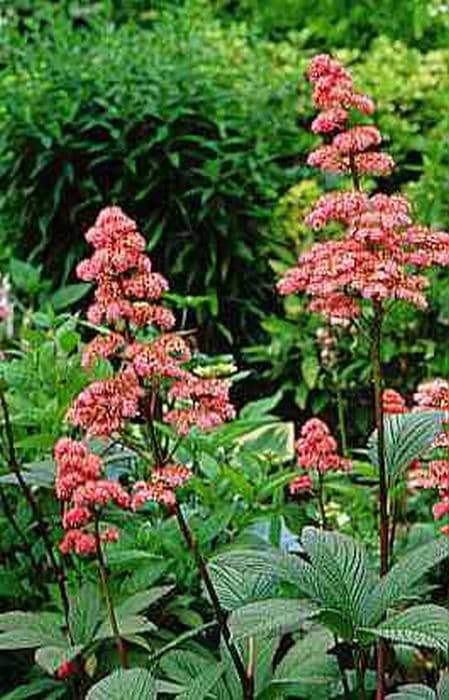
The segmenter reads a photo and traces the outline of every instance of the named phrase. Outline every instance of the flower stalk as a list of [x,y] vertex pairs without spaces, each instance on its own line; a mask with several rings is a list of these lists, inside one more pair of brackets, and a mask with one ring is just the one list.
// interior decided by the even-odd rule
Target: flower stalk
[[100,578],[101,587],[107,610],[108,617],[117,648],[121,666],[124,669],[128,668],[128,652],[121,636],[117,618],[108,580],[108,570],[102,546],[99,528],[99,521],[97,516],[95,523],[95,533],[97,552],[97,559]]

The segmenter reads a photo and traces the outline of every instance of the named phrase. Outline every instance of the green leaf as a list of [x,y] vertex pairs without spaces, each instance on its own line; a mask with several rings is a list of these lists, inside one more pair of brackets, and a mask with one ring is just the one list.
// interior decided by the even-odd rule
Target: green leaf
[[66,640],[62,632],[60,615],[50,613],[36,613],[17,611],[14,611],[0,615],[0,650],[25,649],[49,645],[66,646]]
[[326,532],[308,526],[302,531],[301,542],[307,556],[307,560],[303,566],[299,583],[300,590],[308,596],[322,608],[339,614],[346,623],[355,627],[364,620],[364,607],[366,599],[372,584],[372,579],[368,569],[366,553],[363,547],[351,538],[338,533]]
[[[410,465],[413,460],[418,459],[429,449],[436,438],[442,431],[442,419],[445,413],[433,411],[432,412],[410,413],[387,416],[384,421],[385,439],[385,459],[387,472],[390,483],[394,484],[401,477],[403,473]],[[378,467],[377,440],[376,431],[371,437],[368,445],[370,460],[374,465]]]
[[73,284],[62,287],[52,294],[50,298],[50,303],[56,311],[60,311],[72,305],[84,297],[91,289],[91,285],[86,283],[81,283],[79,284]]
[[13,258],[10,262],[10,269],[11,279],[14,287],[31,295],[36,294],[39,290],[41,282],[41,275],[40,268],[34,266],[27,262]]
[[327,652],[334,644],[333,635],[322,627],[312,630],[292,647],[282,659],[276,669],[273,682],[273,686],[294,686],[295,694],[303,698],[319,700],[326,700],[331,697],[330,686],[339,682],[339,670],[336,658]]
[[310,352],[304,357],[301,363],[301,370],[304,381],[307,387],[311,390],[315,388],[316,384],[320,371],[320,364],[316,355]]
[[367,605],[367,620],[370,625],[375,624],[382,618],[389,608],[403,601],[412,597],[416,594],[416,584],[435,566],[449,557],[449,540],[443,537],[418,547],[403,556],[377,584],[371,591]]
[[93,639],[104,617],[104,613],[102,609],[102,602],[98,586],[92,583],[87,583],[82,586],[77,594],[71,598],[70,602],[69,621],[70,629],[76,644],[88,645]]
[[444,608],[431,604],[413,607],[389,618],[376,628],[371,628],[369,631],[379,636],[401,644],[426,647],[440,650],[444,653],[449,652],[449,612]]
[[137,614],[145,610],[165,596],[173,590],[173,586],[161,586],[138,592],[133,595],[127,597],[123,602],[116,606],[116,612],[118,616],[124,617]]
[[235,439],[235,444],[242,449],[261,456],[263,455],[270,458],[274,461],[283,462],[292,460],[294,456],[294,424],[289,422],[275,422],[262,426],[244,434],[244,435]]
[[387,695],[386,700],[440,700],[435,692],[430,688],[421,684],[410,684],[401,687],[396,693]]
[[[156,631],[156,626],[144,617],[135,615],[125,615],[123,616],[117,615],[117,622],[121,636],[127,637],[146,632]],[[113,639],[114,635],[109,619],[103,621],[95,635],[95,640]]]
[[270,577],[256,573],[246,573],[232,567],[221,564],[211,563],[208,566],[209,573],[223,609],[229,610],[233,610],[251,601],[263,598],[268,598],[273,594],[275,587],[275,581]]
[[156,700],[157,696],[156,689],[156,682],[150,672],[142,668],[135,668],[128,670],[117,670],[94,685],[89,691],[86,696],[86,700],[128,700]]
[[300,599],[280,598],[274,598],[256,602],[240,607],[231,614],[229,622],[233,638],[240,640],[255,636],[279,636],[300,629],[313,611],[309,602]]
[[281,389],[271,396],[247,403],[242,409],[239,414],[241,419],[247,419],[252,420],[264,417],[272,411],[279,403],[283,396],[283,390]]
[[441,677],[438,683],[437,688],[438,700],[449,700],[449,673],[444,673]]
[[[61,683],[47,678],[37,680],[25,685],[22,685],[7,693],[1,696],[1,700],[26,700],[35,696],[38,695],[42,697],[42,692],[50,693],[50,691],[61,688]],[[45,697],[53,697],[53,695],[46,694]]]
[[202,673],[192,680],[177,697],[177,700],[203,700],[207,697],[210,697],[210,692],[216,686],[223,674],[225,669],[224,664],[220,663],[209,664],[209,667],[202,671]]

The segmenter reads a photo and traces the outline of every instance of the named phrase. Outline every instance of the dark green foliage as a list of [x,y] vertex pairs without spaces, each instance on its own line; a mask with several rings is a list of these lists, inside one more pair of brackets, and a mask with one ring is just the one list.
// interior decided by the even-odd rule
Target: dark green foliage
[[[193,3],[189,12],[161,12],[150,31],[131,24],[117,27],[95,16],[88,26],[74,31],[64,12],[56,13],[49,29],[36,22],[22,37],[11,25],[1,50],[5,64],[0,80],[4,104],[0,116],[1,190],[0,212],[3,241],[12,245],[17,256],[45,262],[45,273],[59,283],[66,281],[85,248],[82,233],[92,224],[101,206],[116,202],[137,220],[148,240],[157,267],[170,277],[174,289],[182,289],[186,295],[207,295],[206,318],[215,318],[215,328],[230,340],[229,332],[252,338],[257,331],[255,323],[273,292],[267,258],[261,255],[264,244],[264,227],[275,199],[291,175],[284,167],[295,163],[301,142],[295,122],[294,100],[299,66],[282,61],[267,42],[253,47],[244,27],[223,28],[203,3]],[[206,332],[207,340],[216,345],[219,340]]]

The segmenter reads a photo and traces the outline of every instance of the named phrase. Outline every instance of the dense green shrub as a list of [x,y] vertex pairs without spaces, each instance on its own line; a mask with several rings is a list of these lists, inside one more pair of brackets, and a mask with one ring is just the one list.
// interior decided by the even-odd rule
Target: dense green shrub
[[252,337],[254,324],[271,294],[272,281],[266,260],[258,255],[272,204],[293,173],[297,177],[301,142],[295,123],[295,86],[299,65],[285,62],[271,44],[252,45],[244,27],[223,28],[202,3],[193,3],[188,12],[161,12],[151,31],[127,24],[119,27],[97,21],[75,31],[62,12],[48,29],[38,23],[22,36],[11,27],[1,49],[5,66],[0,79],[4,103],[0,112],[1,205],[0,212],[3,241],[13,245],[16,256],[45,261],[45,272],[59,282],[67,280],[82,246],[81,235],[103,203],[118,202],[141,222],[160,268],[174,271],[174,289],[182,287],[191,295],[208,295],[209,316],[217,316],[219,328]]

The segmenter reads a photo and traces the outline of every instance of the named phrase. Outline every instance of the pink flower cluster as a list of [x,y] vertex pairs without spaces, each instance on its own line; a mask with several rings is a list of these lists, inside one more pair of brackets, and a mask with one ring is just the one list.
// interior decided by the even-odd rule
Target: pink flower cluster
[[[114,504],[123,509],[129,508],[131,504],[130,497],[117,481],[102,478],[102,461],[99,456],[89,451],[85,443],[67,438],[62,438],[55,444],[54,455],[57,467],[56,480],[56,493],[58,498],[64,505],[63,519],[64,537],[59,548],[64,555],[72,551],[78,554],[84,555],[96,553],[98,546],[97,536],[90,527],[100,509],[110,504]],[[118,531],[114,528],[108,528],[100,534],[100,541],[111,542],[118,540]]]
[[[300,432],[300,436],[296,443],[297,464],[302,470],[318,472],[321,476],[330,471],[341,471],[346,472],[351,470],[351,461],[339,455],[337,449],[337,444],[326,423],[316,418],[311,418],[304,424]],[[290,492],[294,494],[309,488],[313,485],[309,474],[303,474],[294,479],[290,486]]]
[[220,425],[224,422],[235,418],[235,410],[229,399],[230,383],[224,380],[212,379],[203,379],[192,375],[181,380],[175,381],[169,390],[168,395],[169,400],[174,402],[174,407],[165,414],[165,421],[174,425],[180,435],[187,435],[192,425],[196,425],[201,431],[207,431]]
[[135,222],[124,214],[119,207],[108,207],[101,211],[94,226],[86,234],[86,240],[93,246],[95,251],[91,257],[81,262],[77,268],[78,277],[83,280],[96,282],[95,302],[88,310],[88,318],[92,323],[99,324],[104,319],[109,323],[115,323],[121,320],[129,322],[138,327],[151,323],[167,330],[174,325],[175,319],[170,311],[147,301],[159,300],[168,289],[168,283],[160,274],[152,272],[151,262],[144,252],[145,240],[137,230]]
[[176,500],[175,489],[182,487],[191,478],[191,472],[189,468],[184,465],[178,464],[169,464],[163,467],[157,467],[153,469],[150,482],[148,483],[142,481],[136,482],[132,499],[132,508],[136,510],[148,501],[154,501],[172,507],[176,504]]
[[398,392],[392,389],[385,389],[382,394],[382,398],[383,412],[384,415],[390,415],[407,413],[408,409],[404,397]]
[[[109,207],[100,212],[94,227],[87,232],[86,238],[95,249],[92,257],[81,262],[77,269],[80,279],[97,282],[94,305],[89,308],[88,315],[91,322],[98,323],[104,319],[112,327],[108,333],[96,336],[85,348],[82,360],[84,366],[90,368],[98,358],[113,360],[120,368],[111,379],[93,381],[76,399],[69,413],[69,419],[73,425],[82,428],[88,436],[109,436],[120,432],[128,420],[143,416],[142,406],[147,385],[144,380],[151,380],[151,390],[165,391],[164,403],[167,407],[163,420],[174,425],[180,434],[186,435],[193,425],[204,431],[215,427],[234,416],[234,410],[229,400],[229,386],[226,381],[199,379],[185,367],[191,360],[190,347],[178,333],[166,332],[174,325],[174,318],[170,311],[155,303],[160,299],[168,288],[168,282],[158,273],[152,272],[151,262],[144,252],[145,241],[137,230],[136,224],[117,207]],[[146,325],[158,326],[163,332],[155,340],[143,342],[135,339],[135,330]]]
[[411,216],[411,206],[404,196],[378,194],[371,196],[359,189],[359,178],[364,175],[387,175],[395,165],[389,155],[376,151],[381,141],[381,135],[376,127],[369,125],[355,125],[346,129],[350,108],[368,115],[375,109],[367,97],[354,92],[352,77],[341,64],[325,55],[319,55],[312,60],[308,72],[309,79],[314,83],[314,105],[323,111],[311,126],[314,132],[328,135],[332,140],[311,152],[308,163],[324,171],[352,174],[353,189],[328,193],[321,197],[304,221],[314,229],[320,229],[334,221],[345,227],[344,236],[340,239],[315,244],[300,256],[296,266],[286,272],[277,285],[280,294],[305,293],[310,299],[309,310],[326,315],[332,322],[344,322],[361,314],[360,300],[402,299],[424,309],[426,305],[427,278],[417,272],[435,265],[449,266],[449,234],[413,224]]
[[[157,303],[168,288],[167,282],[160,274],[153,272],[150,260],[144,253],[145,241],[137,231],[136,224],[117,207],[103,209],[85,237],[95,250],[90,258],[81,262],[77,269],[80,279],[96,282],[95,303],[89,308],[88,317],[92,323],[106,322],[109,328],[101,332],[86,346],[82,358],[83,367],[91,368],[99,358],[110,361],[113,376],[93,381],[77,396],[68,413],[68,420],[89,438],[119,436],[129,421],[150,422],[160,418],[175,428],[179,435],[184,436],[194,427],[204,431],[218,426],[236,415],[229,397],[230,383],[224,380],[199,378],[188,367],[192,360],[192,354],[188,344],[181,335],[169,331],[175,322],[172,313]],[[190,478],[190,469],[180,464],[164,464],[171,458],[166,454],[152,472],[149,482],[136,482],[130,495],[117,481],[102,478],[102,459],[89,451],[85,443],[64,438],[55,445],[55,458],[57,465],[56,494],[64,504],[63,525],[66,532],[60,547],[63,553],[91,554],[98,550],[98,538],[92,530],[100,509],[112,503],[122,509],[137,508],[149,499],[172,507],[176,502],[175,490]],[[115,541],[119,534],[111,528],[100,535],[100,541]],[[153,325],[151,340],[142,340],[143,326]]]

